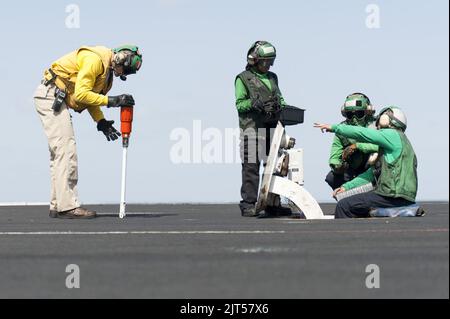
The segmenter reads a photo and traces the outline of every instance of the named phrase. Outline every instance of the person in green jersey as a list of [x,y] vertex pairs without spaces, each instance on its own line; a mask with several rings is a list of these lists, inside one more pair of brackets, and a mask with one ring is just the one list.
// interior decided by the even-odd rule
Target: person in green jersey
[[[333,190],[337,189],[347,182],[353,179],[357,176],[366,171],[372,155],[378,152],[378,146],[374,144],[357,142],[355,139],[347,138],[338,134],[336,134],[333,140],[329,159],[329,163],[331,170],[327,175],[325,180]],[[340,124],[345,124],[364,127],[375,127],[374,109],[368,97],[362,93],[353,93],[346,97],[345,103],[341,108],[341,112],[346,120]]]
[[376,123],[378,130],[342,124],[332,125],[316,123],[315,127],[327,132],[332,132],[362,142],[375,144],[379,146],[379,155],[376,163],[365,172],[336,190],[334,195],[363,185],[372,182],[375,187],[374,191],[355,195],[345,198],[338,202],[335,212],[335,218],[364,218],[370,216],[370,210],[374,208],[385,208],[409,206],[415,203],[418,187],[417,164],[417,157],[410,142],[404,133],[407,127],[407,117],[399,107],[391,106],[381,110],[377,118]]
[[[272,44],[266,41],[257,41],[252,45],[247,54],[247,68],[235,78],[235,88],[236,106],[238,113],[241,132],[240,141],[240,151],[242,163],[242,181],[241,194],[242,198],[240,205],[242,216],[249,217],[257,216],[255,206],[258,195],[260,163],[268,155],[271,141],[271,132],[276,126],[276,114],[286,105],[278,85],[278,78],[276,74],[269,71],[276,58],[276,49]],[[270,215],[286,211],[278,207],[268,207],[264,213]],[[261,217],[266,216],[261,213]]]

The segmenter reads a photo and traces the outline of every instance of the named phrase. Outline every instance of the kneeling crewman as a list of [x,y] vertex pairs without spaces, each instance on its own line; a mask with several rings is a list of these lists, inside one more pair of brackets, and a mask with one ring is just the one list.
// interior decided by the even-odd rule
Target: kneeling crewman
[[407,127],[407,118],[400,108],[393,106],[382,109],[378,116],[376,123],[378,130],[341,124],[337,125],[314,124],[323,131],[332,132],[362,142],[375,144],[379,146],[379,155],[375,165],[362,174],[335,191],[334,195],[372,182],[375,186],[374,191],[355,195],[345,198],[338,202],[335,213],[335,218],[342,218],[369,217],[371,209],[409,206],[415,203],[418,186],[417,167],[417,158],[410,142],[404,133]]
[[[329,161],[329,164],[332,170],[328,174],[325,179],[328,184],[333,190],[337,189],[347,182],[353,179],[357,176],[366,171],[372,154],[378,152],[378,146],[373,144],[357,142],[355,139],[349,138],[336,134],[332,143]],[[353,93],[347,97],[344,104],[341,109],[341,113],[346,119],[342,124],[364,127],[372,127],[375,129],[374,120],[374,109],[368,97],[361,93]]]

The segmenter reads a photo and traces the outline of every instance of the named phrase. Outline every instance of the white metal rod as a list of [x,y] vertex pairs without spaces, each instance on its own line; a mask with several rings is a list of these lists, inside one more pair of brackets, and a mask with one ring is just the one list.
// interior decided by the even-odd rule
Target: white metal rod
[[123,146],[122,172],[121,191],[120,211],[119,216],[122,220],[126,215],[126,178],[127,158],[127,152],[128,148]]

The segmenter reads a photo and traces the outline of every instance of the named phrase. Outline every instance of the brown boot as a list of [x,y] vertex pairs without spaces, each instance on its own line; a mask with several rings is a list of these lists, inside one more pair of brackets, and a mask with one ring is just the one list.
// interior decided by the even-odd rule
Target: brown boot
[[57,218],[66,219],[91,219],[96,217],[96,212],[94,211],[90,211],[84,208],[80,207],[64,212],[59,212]]
[[55,210],[50,210],[49,215],[50,218],[58,218],[58,212]]

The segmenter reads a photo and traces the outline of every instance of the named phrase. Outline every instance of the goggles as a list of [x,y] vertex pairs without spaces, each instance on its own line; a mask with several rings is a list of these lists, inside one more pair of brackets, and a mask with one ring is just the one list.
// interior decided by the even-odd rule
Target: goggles
[[269,59],[261,59],[259,60],[259,64],[264,67],[269,67],[274,65],[274,63],[275,59],[273,58]]
[[345,111],[345,114],[346,118],[351,119],[355,117],[358,119],[361,119],[365,117],[366,113],[364,110],[357,110],[355,111]]
[[133,66],[133,59],[135,59],[134,56],[131,60],[130,58],[131,61],[129,66],[124,66],[124,73],[125,75],[136,74],[136,72],[140,69],[142,64],[142,60],[137,58]]

